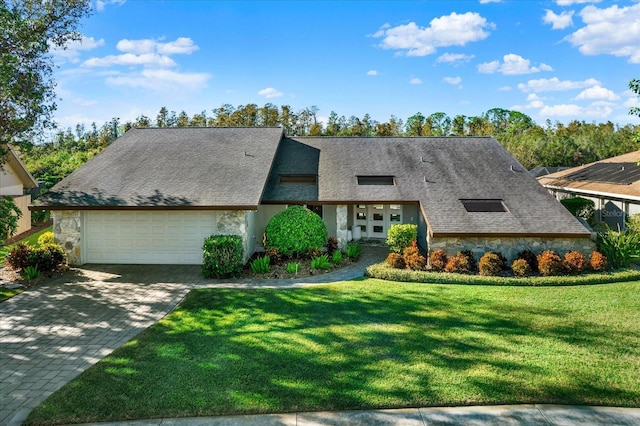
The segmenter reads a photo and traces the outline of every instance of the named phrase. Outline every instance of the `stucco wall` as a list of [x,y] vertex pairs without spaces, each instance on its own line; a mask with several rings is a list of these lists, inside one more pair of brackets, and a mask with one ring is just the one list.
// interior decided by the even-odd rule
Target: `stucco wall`
[[441,249],[451,256],[455,255],[462,250],[471,250],[478,260],[485,252],[494,251],[502,253],[510,262],[516,259],[519,252],[528,249],[538,254],[545,250],[553,250],[562,255],[567,252],[572,251],[579,251],[588,256],[592,251],[596,249],[596,243],[589,238],[543,238],[523,237],[519,238],[509,237],[462,237],[458,238],[452,237],[433,238],[428,236],[427,241],[430,252]]
[[23,195],[24,187],[22,182],[17,176],[10,165],[6,163],[0,165],[0,195],[20,196]]

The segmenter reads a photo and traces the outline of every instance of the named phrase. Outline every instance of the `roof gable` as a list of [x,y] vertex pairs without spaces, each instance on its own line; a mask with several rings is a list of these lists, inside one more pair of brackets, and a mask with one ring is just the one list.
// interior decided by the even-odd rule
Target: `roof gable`
[[35,188],[39,185],[37,183],[24,164],[21,160],[16,152],[11,145],[5,145],[6,154],[5,158],[7,163],[0,164],[0,168],[8,167],[13,174],[19,179],[22,184],[23,188]]

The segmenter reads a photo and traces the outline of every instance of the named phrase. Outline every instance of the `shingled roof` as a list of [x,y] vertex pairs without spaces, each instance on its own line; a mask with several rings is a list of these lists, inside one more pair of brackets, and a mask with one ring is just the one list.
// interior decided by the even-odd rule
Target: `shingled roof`
[[[563,189],[570,192],[617,197],[624,199],[640,199],[640,178],[633,171],[638,168],[637,164],[640,160],[640,150],[581,166],[575,167],[537,178],[541,184],[552,189]],[[616,168],[624,169],[627,164],[626,170],[629,180],[623,179],[615,183]],[[596,169],[600,166],[611,166],[605,172],[611,179],[602,179],[602,173],[588,173],[589,169]]]
[[[397,203],[418,202],[424,212],[433,236],[463,235],[582,236],[590,236],[589,232],[557,201],[492,137],[440,138],[406,138],[388,137],[360,138],[301,137],[284,139],[278,154],[262,201],[269,202],[299,201],[339,204],[374,202]],[[317,187],[278,185],[278,174],[293,171],[297,174],[317,174]],[[507,212],[468,212],[460,200],[502,200]],[[357,176],[393,176],[394,185],[358,185]],[[313,189],[317,190],[317,198],[313,197]]]
[[143,208],[156,207],[179,208],[220,208],[257,209],[279,143],[283,133],[282,128],[163,128],[159,129],[132,129],[119,138],[101,153],[53,187],[46,195],[37,199],[33,206],[51,208]]
[[[199,208],[255,210],[262,203],[313,203],[336,204],[374,203],[419,203],[433,236],[551,236],[588,237],[590,233],[558,202],[494,139],[489,137],[441,138],[358,137],[354,138],[311,137],[285,138],[281,128],[163,128],[159,129],[135,129],[127,132],[109,147],[36,201],[36,207],[53,209],[156,208]],[[507,209],[503,212],[468,212],[461,200],[499,200]],[[359,185],[358,177],[389,177],[391,185]],[[281,176],[304,178],[289,185]]]

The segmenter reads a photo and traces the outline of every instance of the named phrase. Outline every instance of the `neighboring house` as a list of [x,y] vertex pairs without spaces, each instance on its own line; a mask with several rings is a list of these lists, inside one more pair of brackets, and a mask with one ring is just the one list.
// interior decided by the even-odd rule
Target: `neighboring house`
[[624,229],[626,216],[640,213],[640,167],[638,163],[640,159],[640,151],[636,151],[581,166],[568,169],[540,177],[538,181],[552,193],[558,200],[577,196],[594,200],[597,221],[608,225],[614,228]]
[[529,170],[529,174],[535,178],[537,178],[553,173],[564,170],[569,169],[569,167],[565,166],[555,166],[551,167],[547,166],[548,167],[540,166],[542,167],[537,167],[533,169]]
[[28,208],[31,202],[30,190],[38,186],[32,175],[28,171],[20,159],[15,151],[9,144],[4,147],[6,153],[5,158],[0,163],[0,196],[10,196],[22,213],[22,215],[18,222],[18,227],[14,235],[18,235],[31,229],[31,212]]
[[375,137],[368,138],[286,137],[281,128],[163,128],[130,130],[106,149],[37,200],[33,208],[52,210],[56,238],[69,254],[72,263],[201,263],[203,238],[212,234],[237,234],[243,236],[246,259],[261,246],[266,225],[273,215],[293,204],[306,205],[323,217],[329,232],[344,246],[349,236],[384,239],[390,226],[397,223],[418,224],[420,245],[425,249],[442,248],[452,253],[469,248],[479,255],[488,250],[499,250],[511,259],[523,248],[590,251],[593,247],[590,233],[557,202],[495,139],[488,137],[450,138],[421,138]]

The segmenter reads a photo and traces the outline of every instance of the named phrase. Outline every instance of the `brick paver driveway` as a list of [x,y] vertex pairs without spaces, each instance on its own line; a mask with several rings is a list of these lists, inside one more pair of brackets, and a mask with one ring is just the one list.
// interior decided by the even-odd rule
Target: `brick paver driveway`
[[350,278],[362,275],[364,266],[384,258],[386,250],[368,246],[359,264],[322,276],[318,276],[299,282],[288,280],[243,282],[217,282],[201,278],[200,266],[158,266],[94,265],[71,272],[49,283],[27,291],[0,304],[0,425],[19,425],[32,409],[67,382],[167,314],[194,287],[289,287]]

